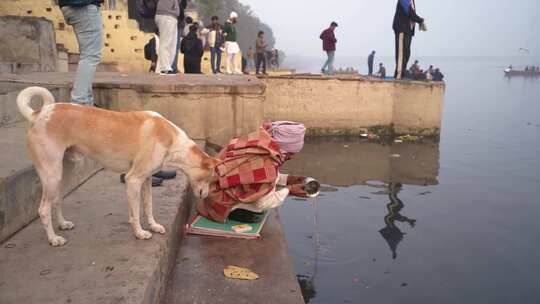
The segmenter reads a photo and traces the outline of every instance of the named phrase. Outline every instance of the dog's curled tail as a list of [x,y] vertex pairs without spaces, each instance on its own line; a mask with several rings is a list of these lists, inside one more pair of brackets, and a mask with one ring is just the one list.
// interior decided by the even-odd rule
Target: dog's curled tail
[[31,100],[34,96],[38,96],[42,98],[43,103],[42,107],[55,103],[54,97],[50,91],[42,87],[38,87],[34,86],[35,87],[29,87],[21,91],[17,97],[17,104],[21,115],[29,121],[32,122],[36,119],[34,114],[35,112],[29,105]]

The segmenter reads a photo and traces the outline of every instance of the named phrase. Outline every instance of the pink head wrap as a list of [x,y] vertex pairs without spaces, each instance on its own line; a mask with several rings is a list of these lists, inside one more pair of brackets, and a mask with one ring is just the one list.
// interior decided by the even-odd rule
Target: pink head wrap
[[278,121],[272,123],[268,131],[273,139],[279,144],[282,151],[288,153],[296,153],[300,152],[303,147],[304,143],[304,138],[306,130],[305,125],[294,122],[286,121]]

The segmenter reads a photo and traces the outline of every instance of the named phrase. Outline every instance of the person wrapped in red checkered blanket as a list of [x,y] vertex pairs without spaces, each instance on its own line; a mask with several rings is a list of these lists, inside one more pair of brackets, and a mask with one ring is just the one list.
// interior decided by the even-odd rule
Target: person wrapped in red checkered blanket
[[282,121],[265,124],[255,132],[232,139],[229,143],[219,154],[217,158],[223,161],[215,169],[217,180],[210,184],[208,198],[197,203],[197,211],[203,216],[217,222],[225,222],[232,211],[238,208],[255,212],[260,212],[264,210],[280,206],[288,194],[306,197],[301,185],[305,177],[296,177],[280,174],[279,170],[283,163],[299,152],[303,147],[306,128],[301,124],[290,122]]

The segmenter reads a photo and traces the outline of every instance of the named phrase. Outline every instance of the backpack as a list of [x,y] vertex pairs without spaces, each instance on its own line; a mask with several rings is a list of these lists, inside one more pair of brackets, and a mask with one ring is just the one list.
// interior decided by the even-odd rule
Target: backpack
[[156,16],[157,2],[160,0],[139,0],[139,4],[138,7],[139,13],[143,18],[152,19]]
[[144,50],[144,55],[145,59],[151,61],[156,57],[157,57],[155,53],[156,52],[155,47],[156,49],[156,40],[157,39],[153,38],[149,40],[149,42],[145,45]]

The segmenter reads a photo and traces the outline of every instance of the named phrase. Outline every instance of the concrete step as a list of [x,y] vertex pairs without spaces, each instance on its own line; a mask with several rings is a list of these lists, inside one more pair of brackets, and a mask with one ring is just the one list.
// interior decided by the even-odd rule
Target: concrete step
[[[277,211],[271,211],[259,240],[245,240],[187,235],[183,240],[169,284],[166,304],[189,304],[193,303],[202,304],[227,303],[250,304],[256,303],[261,304],[304,304],[299,285],[295,276],[282,226]],[[261,277],[254,281],[242,281],[227,279],[223,274],[223,268],[229,265],[245,267],[257,273]]]
[[[0,126],[0,243],[15,233],[33,220],[38,216],[37,212],[41,196],[41,185],[38,176],[28,155],[26,144],[26,132],[28,125],[25,121],[17,123]],[[66,195],[98,171],[101,167],[93,161],[85,158],[78,161],[64,160],[63,194]]]
[[128,210],[124,185],[119,183],[119,175],[105,171],[101,171],[64,200],[64,215],[75,223],[74,231],[56,231],[69,241],[64,247],[54,248],[49,245],[40,221],[36,220],[0,246],[0,303],[75,303],[79,304],[114,303],[159,303],[164,294],[167,276],[170,272],[181,236],[180,228],[187,218],[191,200],[191,192],[183,175],[179,175],[176,179],[164,182],[164,186],[153,188],[154,213],[157,219],[168,230],[166,235],[153,234],[152,239],[144,241],[136,240],[128,222]]

